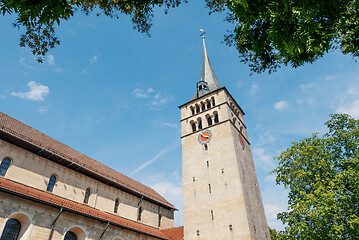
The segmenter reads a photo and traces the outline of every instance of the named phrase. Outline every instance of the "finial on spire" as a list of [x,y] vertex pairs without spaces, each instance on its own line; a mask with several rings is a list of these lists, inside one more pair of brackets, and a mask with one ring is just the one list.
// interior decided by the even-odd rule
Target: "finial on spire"
[[199,30],[202,32],[200,35],[202,38],[203,39],[205,39],[205,36],[206,32],[202,29]]

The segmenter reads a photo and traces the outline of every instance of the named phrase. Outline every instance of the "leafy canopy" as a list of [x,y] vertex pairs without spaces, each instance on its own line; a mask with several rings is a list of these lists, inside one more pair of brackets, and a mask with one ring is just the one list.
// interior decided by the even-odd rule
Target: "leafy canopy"
[[71,18],[77,10],[87,14],[95,10],[99,10],[98,15],[104,14],[106,16],[119,18],[118,14],[122,13],[131,17],[135,29],[142,33],[148,34],[152,24],[151,20],[153,16],[153,8],[156,6],[165,8],[165,13],[170,8],[176,7],[188,0],[0,0],[0,11],[3,15],[8,14],[17,14],[18,16],[14,24],[18,28],[23,27],[27,28],[25,34],[22,34],[20,40],[20,46],[24,47],[27,46],[31,49],[32,53],[38,57],[38,61],[42,62],[43,58],[49,49],[54,47],[60,43],[55,34],[55,24],[59,25],[62,20],[67,20]]
[[293,142],[291,146],[278,157],[279,165],[273,172],[277,175],[276,180],[277,184],[282,184],[289,189],[288,211],[276,215],[286,226],[284,231],[277,233],[273,231],[274,239],[344,239],[348,240],[359,239],[359,121],[345,114],[334,114],[329,121],[325,123],[329,131],[321,137],[316,134],[299,142]]
[[282,65],[290,65],[295,68],[303,65],[306,63],[312,63],[331,50],[339,48],[343,54],[349,54],[359,57],[359,1],[355,0],[279,0],[206,0],[208,5],[214,13],[224,11],[228,12],[226,20],[234,24],[235,29],[226,36],[225,41],[228,45],[235,45],[243,62],[248,63],[252,71],[259,73],[267,71],[270,73],[277,70]]

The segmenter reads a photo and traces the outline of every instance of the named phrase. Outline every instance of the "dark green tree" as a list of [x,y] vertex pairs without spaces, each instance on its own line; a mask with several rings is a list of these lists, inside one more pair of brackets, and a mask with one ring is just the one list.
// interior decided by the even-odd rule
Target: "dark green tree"
[[359,1],[355,0],[278,0],[206,0],[208,5],[212,12],[221,12],[223,11],[228,13],[226,21],[233,23],[236,27],[225,37],[225,42],[230,45],[234,45],[238,51],[242,62],[248,63],[252,71],[259,73],[267,71],[270,72],[274,71],[283,65],[290,65],[295,68],[303,65],[307,63],[312,63],[330,51],[336,49],[340,49],[343,54],[349,54],[359,57]]
[[303,240],[310,239],[343,239],[348,240],[359,239],[359,121],[345,114],[334,114],[329,121],[325,123],[329,131],[321,137],[316,133],[312,137],[296,142],[278,157],[279,165],[273,171],[276,175],[276,184],[282,184],[289,189],[288,212],[278,213],[277,217],[286,225],[285,230],[276,234],[277,239],[299,239]]
[[60,24],[61,21],[70,19],[77,10],[87,14],[96,10],[98,16],[102,14],[111,17],[119,18],[119,14],[129,15],[132,19],[133,25],[139,32],[148,34],[151,27],[151,20],[153,16],[153,9],[155,6],[164,8],[166,13],[169,8],[180,6],[178,5],[187,0],[0,0],[0,10],[3,15],[8,14],[17,14],[17,18],[13,25],[19,28],[25,27],[26,31],[20,38],[20,46],[24,47],[26,46],[30,48],[33,54],[37,56],[40,63],[49,49],[53,48],[60,43],[55,34],[55,26]]

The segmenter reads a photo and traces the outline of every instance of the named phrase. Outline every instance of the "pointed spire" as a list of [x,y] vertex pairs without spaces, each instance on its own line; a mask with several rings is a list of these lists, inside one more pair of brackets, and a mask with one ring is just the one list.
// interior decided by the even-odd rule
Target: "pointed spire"
[[198,98],[206,94],[221,88],[221,87],[216,76],[210,63],[206,48],[205,42],[205,38],[204,36],[205,32],[201,29],[202,33],[203,45],[203,57],[201,73],[200,80],[197,84],[197,93],[193,96],[191,100]]
[[221,87],[215,74],[209,60],[205,43],[205,36],[202,36],[203,42],[203,57],[201,74],[200,81],[207,82],[208,84],[209,90],[212,91],[217,89]]

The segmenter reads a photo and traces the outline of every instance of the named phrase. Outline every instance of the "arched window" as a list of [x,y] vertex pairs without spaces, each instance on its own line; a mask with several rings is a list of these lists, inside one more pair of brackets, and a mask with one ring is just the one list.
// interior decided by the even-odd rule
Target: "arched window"
[[218,113],[216,111],[214,114],[214,122],[216,123],[220,122],[219,121]]
[[197,104],[196,107],[196,113],[200,113],[200,108]]
[[52,192],[57,179],[55,175],[52,175],[49,180],[49,181],[46,191]]
[[139,206],[138,211],[137,221],[141,221],[143,209],[144,208],[140,207]]
[[72,231],[68,231],[65,236],[64,239],[65,240],[77,240],[77,236]]
[[5,176],[6,173],[10,165],[11,161],[9,158],[4,158],[1,163],[0,166],[0,176]]
[[91,189],[89,188],[87,188],[85,193],[84,202],[86,204],[88,204],[90,195],[91,195]]
[[210,115],[205,116],[207,117],[207,121],[209,127],[210,126],[213,124],[212,119]]
[[215,106],[215,100],[216,99],[212,98],[212,106]]
[[21,227],[21,225],[19,221],[15,219],[9,219],[6,223],[2,234],[0,239],[3,240],[17,240]]
[[211,108],[211,104],[210,101],[207,100],[207,109]]
[[189,107],[191,108],[192,115],[196,114],[195,113],[195,111],[193,107]]
[[196,125],[194,121],[191,122],[192,131],[195,132],[196,130]]
[[199,118],[197,119],[198,123],[198,128],[199,130],[202,129],[202,123],[201,118]]
[[118,211],[119,204],[120,202],[118,198],[115,200],[114,213],[117,213]]
[[205,111],[205,104],[203,103],[201,103],[201,110],[204,111]]

